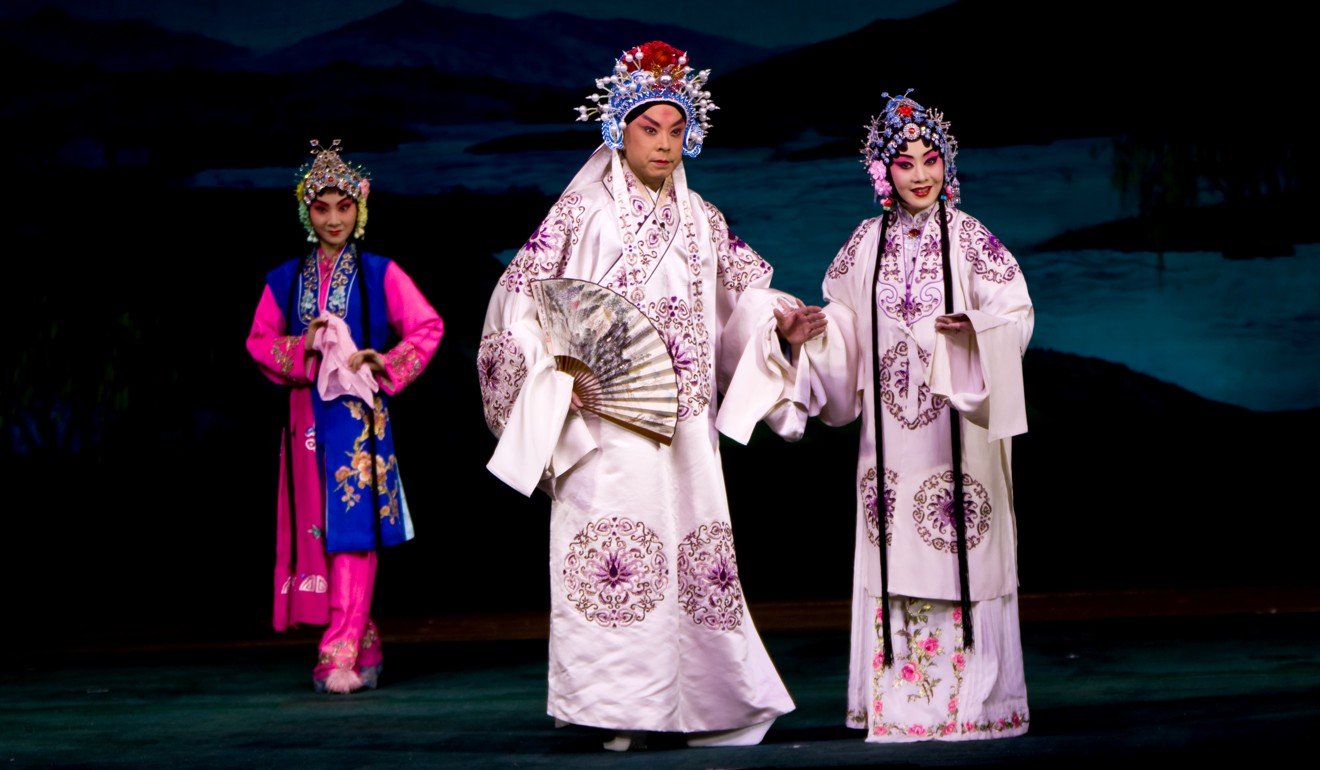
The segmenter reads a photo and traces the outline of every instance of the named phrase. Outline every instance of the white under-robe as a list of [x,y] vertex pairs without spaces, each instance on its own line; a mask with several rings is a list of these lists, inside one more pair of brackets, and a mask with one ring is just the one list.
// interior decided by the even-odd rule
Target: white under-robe
[[[490,301],[477,360],[487,421],[500,440],[487,468],[524,495],[539,487],[551,497],[550,545],[551,609],[548,713],[563,722],[621,730],[700,732],[742,728],[772,720],[794,708],[748,614],[738,576],[716,428],[717,388],[727,385],[744,351],[723,343],[733,313],[758,330],[735,335],[759,347],[752,357],[790,370],[773,334],[772,307],[784,296],[768,289],[773,269],[729,230],[721,213],[687,188],[682,164],[656,194],[642,186],[614,153],[602,147],[592,156],[503,274]],[[548,352],[529,289],[536,279],[581,278],[610,287],[644,311],[664,337],[677,372],[679,417],[672,443],[667,446],[570,406],[572,382]]]

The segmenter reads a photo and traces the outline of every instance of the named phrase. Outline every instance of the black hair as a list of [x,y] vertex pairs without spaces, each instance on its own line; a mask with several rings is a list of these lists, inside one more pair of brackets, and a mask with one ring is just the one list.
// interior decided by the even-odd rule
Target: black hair
[[630,123],[637,117],[656,104],[668,104],[678,110],[686,123],[687,117],[687,113],[683,106],[677,102],[666,100],[644,102],[637,105],[629,111],[625,117],[625,123]]
[[354,202],[357,203],[357,198],[355,198],[347,192],[336,186],[324,186],[315,193],[314,200],[329,192],[335,192],[339,193],[345,197],[353,198]]

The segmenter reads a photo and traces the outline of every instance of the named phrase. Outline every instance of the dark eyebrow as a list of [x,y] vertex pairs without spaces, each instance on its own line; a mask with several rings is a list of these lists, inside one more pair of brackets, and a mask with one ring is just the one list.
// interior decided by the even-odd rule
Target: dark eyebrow
[[[644,114],[639,118],[646,121],[656,128],[661,128],[661,125],[655,120]],[[675,127],[686,124],[686,120],[685,116],[680,115],[680,120],[675,123]]]
[[[918,157],[908,152],[901,152],[895,158],[907,158],[915,161]],[[938,153],[940,149],[933,147],[921,154],[923,159],[931,153]]]

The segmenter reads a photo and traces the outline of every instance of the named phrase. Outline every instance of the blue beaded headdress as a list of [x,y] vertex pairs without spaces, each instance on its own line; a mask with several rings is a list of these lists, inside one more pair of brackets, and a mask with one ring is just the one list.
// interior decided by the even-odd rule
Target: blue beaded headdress
[[952,206],[960,202],[960,188],[955,160],[958,147],[956,139],[948,131],[949,125],[939,110],[926,108],[908,97],[914,89],[909,89],[900,97],[892,96],[886,92],[881,95],[888,100],[881,114],[874,117],[868,127],[868,136],[861,150],[864,165],[878,198],[891,200],[886,206],[892,205],[892,191],[886,176],[887,167],[893,162],[899,147],[908,142],[923,139],[942,152],[945,173],[942,194]]
[[603,92],[587,97],[595,105],[578,107],[578,121],[586,121],[595,114],[602,123],[602,137],[605,144],[615,150],[623,148],[623,130],[627,115],[639,105],[657,102],[672,103],[684,112],[686,123],[682,153],[687,157],[697,157],[709,127],[708,113],[719,108],[710,100],[710,92],[703,90],[710,70],[695,72],[688,64],[687,54],[661,41],[653,41],[624,52],[616,63],[612,76],[597,79],[596,84]]

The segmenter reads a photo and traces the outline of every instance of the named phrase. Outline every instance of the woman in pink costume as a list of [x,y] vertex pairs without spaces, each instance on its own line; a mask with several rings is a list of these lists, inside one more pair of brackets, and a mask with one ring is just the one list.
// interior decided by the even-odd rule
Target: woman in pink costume
[[315,249],[270,271],[247,341],[248,351],[268,378],[289,388],[289,418],[283,434],[278,502],[273,624],[278,631],[300,623],[326,625],[312,679],[317,692],[347,693],[376,686],[382,660],[380,640],[370,614],[378,548],[411,540],[413,529],[394,451],[388,399],[416,379],[433,355],[443,335],[443,322],[406,273],[393,261],[358,249],[367,219],[369,180],[365,172],[341,159],[338,139],[327,149],[312,141],[313,161],[303,168],[296,190],[300,219]]

